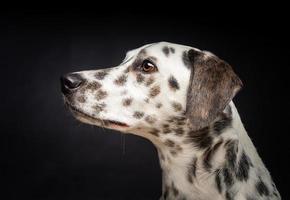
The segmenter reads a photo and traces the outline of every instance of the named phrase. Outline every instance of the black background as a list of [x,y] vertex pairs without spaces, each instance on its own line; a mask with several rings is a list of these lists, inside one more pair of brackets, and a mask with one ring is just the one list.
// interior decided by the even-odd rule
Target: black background
[[244,89],[235,97],[235,102],[245,126],[259,153],[271,173],[276,184],[284,199],[286,200],[289,187],[289,139],[289,78],[288,74],[289,60],[287,17],[283,10],[275,9],[258,13],[256,9],[250,10],[246,7],[239,12],[235,10],[215,10],[215,12],[202,8],[186,9],[178,7],[169,11],[150,7],[144,9],[132,9],[109,12],[100,8],[83,10],[75,9],[60,10],[37,9],[4,11],[1,15],[0,51],[1,81],[1,181],[5,186],[1,188],[10,199],[29,197],[33,199],[158,199],[161,194],[161,173],[156,151],[153,145],[144,139],[131,135],[122,136],[116,132],[82,124],[76,121],[65,108],[61,96],[59,82],[60,75],[67,72],[110,67],[119,64],[124,57],[126,51],[148,43],[166,41],[188,45],[213,52],[231,64],[244,83]]

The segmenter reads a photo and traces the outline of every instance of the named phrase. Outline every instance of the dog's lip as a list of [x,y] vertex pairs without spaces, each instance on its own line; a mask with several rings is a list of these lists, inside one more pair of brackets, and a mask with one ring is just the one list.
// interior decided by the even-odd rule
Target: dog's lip
[[129,125],[125,123],[119,121],[107,119],[103,119],[94,117],[88,114],[83,112],[74,106],[67,102],[66,103],[66,104],[72,111],[78,113],[76,114],[81,114],[83,116],[92,120],[94,120],[99,122],[103,125],[107,126],[111,124],[112,125],[114,125],[120,127],[129,127]]

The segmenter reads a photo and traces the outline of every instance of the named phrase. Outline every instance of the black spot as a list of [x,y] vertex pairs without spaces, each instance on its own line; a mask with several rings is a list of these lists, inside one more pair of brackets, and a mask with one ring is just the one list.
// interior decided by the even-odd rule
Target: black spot
[[221,120],[215,122],[213,126],[213,133],[217,135],[220,135],[226,128],[230,127],[232,120],[232,118],[230,117],[228,117],[224,115]]
[[100,85],[102,84],[96,81],[95,81],[93,82],[88,83],[86,87],[84,87],[88,90],[92,90],[93,91],[98,89],[101,88],[102,85]]
[[171,130],[169,126],[165,127],[163,127],[163,130],[162,130],[164,134],[167,134],[171,132]]
[[222,188],[221,181],[220,171],[218,169],[216,172],[215,180],[216,186],[218,190],[218,191],[221,195],[222,192]]
[[127,79],[127,75],[124,74],[120,76],[113,82],[117,85],[122,86],[126,83]]
[[172,107],[173,107],[175,112],[181,111],[182,109],[182,105],[180,103],[176,102],[173,101],[172,103]]
[[205,153],[204,156],[203,164],[205,168],[205,169],[209,171],[210,170],[212,166],[211,165],[211,160],[214,155],[220,146],[223,142],[222,138],[221,140],[218,141],[213,147],[209,148],[208,149]]
[[193,142],[194,146],[198,148],[203,149],[210,147],[212,143],[212,138],[209,134],[209,128],[207,127],[204,128],[197,131],[190,131],[188,134],[189,139]]
[[172,140],[168,139],[163,143],[167,146],[170,147],[171,147],[171,148],[175,146],[175,144]]
[[179,89],[179,84],[174,76],[171,75],[168,80],[169,85],[170,89],[173,89],[171,90],[175,91]]
[[154,128],[155,129],[150,130],[149,133],[153,135],[158,137],[159,135],[159,130]]
[[95,78],[99,80],[103,80],[105,77],[106,76],[109,74],[105,71],[100,71],[95,74]]
[[243,181],[247,181],[249,177],[249,174],[250,166],[252,166],[252,164],[250,160],[247,155],[246,155],[244,151],[243,151],[241,155],[240,160],[238,164],[238,167],[236,172],[236,176],[238,180]]
[[133,100],[132,98],[126,98],[125,100],[124,98],[122,102],[123,106],[130,106]]
[[169,53],[169,48],[166,46],[162,48],[163,53],[168,57]]
[[174,54],[175,53],[175,49],[172,47],[169,48],[171,52],[172,53]]
[[136,80],[138,83],[142,83],[144,81],[145,77],[141,74],[139,73],[138,75],[137,73]]
[[230,140],[228,141],[227,141],[225,145],[226,147],[226,158],[228,165],[230,169],[234,170],[236,165],[236,160],[238,149],[238,141],[236,140]]
[[99,89],[96,95],[96,99],[99,100],[106,98],[108,95],[106,91],[100,89],[100,91]]
[[79,101],[81,103],[85,103],[86,101],[86,99],[84,95],[81,95],[77,97],[77,101]]
[[178,128],[174,129],[175,134],[179,136],[183,135],[184,133],[184,132],[183,128]]
[[225,183],[227,187],[231,187],[232,186],[234,182],[233,177],[229,169],[227,168],[223,168],[222,173],[223,171],[224,183]]
[[187,68],[191,69],[192,65],[191,67],[191,63],[188,56],[187,51],[184,51],[182,55],[182,59],[184,64]]
[[264,196],[269,196],[269,190],[267,186],[265,184],[261,179],[261,177],[259,177],[259,180],[256,184],[256,189],[261,196],[266,195]]
[[157,119],[149,115],[145,117],[145,121],[150,124],[153,124],[156,120]]
[[151,88],[150,89],[149,94],[152,98],[153,97],[157,96],[160,92],[160,86],[156,85],[158,86],[155,86]]
[[157,103],[156,106],[156,108],[161,108],[162,107],[162,103]]
[[136,111],[135,111],[133,115],[133,117],[138,118],[136,119],[140,119],[144,116],[144,112]]
[[104,103],[100,103],[102,104],[97,104],[94,108],[97,114],[98,113],[100,112],[103,111],[106,106],[106,104]]

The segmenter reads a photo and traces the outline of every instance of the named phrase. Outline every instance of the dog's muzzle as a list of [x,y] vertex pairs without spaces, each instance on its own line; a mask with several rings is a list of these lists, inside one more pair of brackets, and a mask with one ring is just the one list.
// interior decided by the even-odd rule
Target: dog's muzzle
[[74,92],[83,84],[84,80],[80,75],[76,74],[66,74],[62,76],[61,75],[60,81],[61,79],[61,90],[64,95],[72,94]]

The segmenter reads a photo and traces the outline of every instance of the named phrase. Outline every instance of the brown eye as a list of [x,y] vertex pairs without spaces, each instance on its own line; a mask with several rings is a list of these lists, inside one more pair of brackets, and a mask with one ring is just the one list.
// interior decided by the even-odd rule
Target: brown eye
[[142,71],[148,73],[153,72],[157,70],[157,68],[152,62],[148,60],[144,60],[141,67]]

